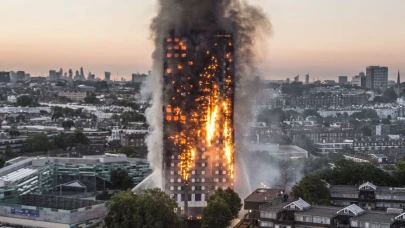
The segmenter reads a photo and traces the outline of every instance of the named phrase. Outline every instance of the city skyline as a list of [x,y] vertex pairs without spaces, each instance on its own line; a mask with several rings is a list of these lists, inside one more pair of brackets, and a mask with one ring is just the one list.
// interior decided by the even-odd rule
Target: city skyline
[[[49,70],[63,68],[65,72],[69,69],[78,70],[82,65],[86,72],[91,71],[99,78],[103,78],[105,70],[111,72],[111,79],[130,78],[132,73],[149,71],[151,67],[153,46],[148,28],[151,19],[156,12],[156,2],[144,2],[124,0],[115,1],[107,0],[94,1],[86,0],[75,2],[64,0],[56,2],[45,0],[34,1],[23,0],[19,1],[3,1],[2,6],[8,10],[0,14],[0,24],[4,31],[0,41],[0,70],[12,71],[23,70],[34,76],[48,76]],[[405,34],[403,27],[405,3],[396,0],[380,1],[376,0],[342,1],[331,1],[313,0],[306,2],[295,0],[281,1],[250,0],[254,4],[259,5],[269,14],[273,25],[273,34],[269,41],[266,57],[262,58],[259,73],[263,79],[282,79],[310,73],[310,82],[314,78],[330,79],[337,80],[339,75],[353,76],[366,70],[366,66],[372,65],[389,66],[389,80],[395,80],[398,70],[405,71],[405,44],[400,40]]]

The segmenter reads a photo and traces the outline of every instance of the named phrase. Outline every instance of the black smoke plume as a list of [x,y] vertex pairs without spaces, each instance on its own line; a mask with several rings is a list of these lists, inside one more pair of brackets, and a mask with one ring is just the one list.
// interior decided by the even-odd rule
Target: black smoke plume
[[[164,53],[163,46],[163,42],[169,31],[176,31],[180,32],[196,30],[205,30],[207,34],[221,31],[233,35],[234,43],[236,76],[237,84],[235,102],[235,123],[246,123],[252,120],[252,109],[248,108],[252,106],[250,100],[250,92],[255,90],[250,86],[246,86],[249,79],[252,79],[256,71],[256,65],[259,61],[256,54],[260,50],[265,49],[267,39],[270,35],[271,25],[267,15],[258,7],[253,6],[242,0],[158,0],[158,14],[152,21],[150,28],[152,37],[155,43],[155,50],[153,54],[153,64],[152,75],[143,89],[144,94],[148,95],[152,95],[153,105],[147,111],[147,118],[152,130],[152,132],[147,139],[149,153],[148,158],[155,172],[154,181],[155,186],[160,187],[161,178],[163,176],[155,173],[161,173],[162,157],[162,139],[163,123],[162,100],[162,80]],[[243,133],[247,126],[240,125],[235,127],[236,132],[235,137],[237,142],[243,142],[237,138],[242,138]],[[237,162],[238,156],[242,154],[243,145],[237,145],[236,158]]]

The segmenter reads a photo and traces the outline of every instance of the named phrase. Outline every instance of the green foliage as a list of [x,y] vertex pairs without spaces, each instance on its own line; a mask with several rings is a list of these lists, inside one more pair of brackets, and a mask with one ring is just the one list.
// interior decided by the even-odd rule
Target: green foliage
[[90,141],[86,135],[81,131],[77,129],[76,129],[74,133],[71,135],[69,137],[70,142],[74,144],[80,144],[87,145],[91,142]]
[[146,122],[146,120],[145,116],[139,113],[135,112],[123,112],[121,115],[122,123],[124,124],[128,124],[130,122]]
[[111,183],[112,185],[115,189],[124,190],[132,189],[134,186],[132,178],[131,178],[125,170],[112,170],[111,173]]
[[360,112],[353,113],[351,116],[352,118],[359,119],[379,119],[379,117],[374,109],[365,109]]
[[393,88],[389,88],[385,90],[384,93],[384,97],[386,97],[389,102],[394,102],[396,101],[398,97],[394,89]]
[[312,140],[304,134],[300,134],[293,140],[292,144],[300,147],[306,150],[310,153],[314,152],[315,150],[314,144]]
[[299,183],[292,188],[292,193],[293,197],[297,199],[300,198],[304,199],[306,201],[311,204],[318,204],[327,205],[329,204],[330,192],[325,183],[321,180],[319,176],[313,175],[306,175]]
[[94,96],[88,96],[84,98],[84,103],[89,104],[94,104],[92,105],[96,104],[100,104],[101,102],[99,99]]
[[66,120],[68,121],[65,121],[62,123],[62,127],[65,129],[69,130],[76,125],[75,124],[72,120]]
[[3,157],[5,156],[0,155],[0,168],[3,168],[6,161],[7,160]]
[[391,123],[391,121],[387,118],[388,119],[384,119],[380,122],[383,124],[390,125]]
[[47,151],[54,148],[54,146],[50,141],[45,133],[37,133],[29,136],[25,144],[22,149],[23,152],[32,152],[43,151]]
[[113,102],[113,105],[125,107],[130,107],[135,110],[139,110],[139,105],[133,102],[126,100],[118,100]]
[[220,188],[215,191],[215,193],[208,198],[208,204],[212,201],[217,200],[215,199],[220,198],[224,200],[232,214],[233,218],[237,218],[240,211],[242,207],[242,203],[240,198],[238,194],[233,190],[230,188],[226,188],[228,189],[224,190]]
[[328,163],[329,163],[328,159],[326,158],[308,158],[304,160],[305,164],[303,168],[303,172],[304,174],[308,174],[313,172],[319,170],[325,169],[330,167]]
[[21,95],[23,96],[19,96],[16,101],[16,106],[26,107],[29,106],[36,106],[39,104],[36,101],[29,96],[27,95]]
[[147,189],[141,194],[135,194],[129,190],[114,195],[106,204],[108,214],[105,219],[106,224],[108,228],[174,228],[180,227],[180,222],[177,216],[174,212],[174,208],[177,208],[177,203],[164,192],[156,188],[154,189]]
[[368,126],[363,126],[361,129],[361,130],[365,137],[366,136],[372,136],[372,131],[370,127]]
[[401,186],[404,186],[405,184],[405,160],[401,160],[396,163],[396,166],[393,172],[392,173],[393,176]]
[[70,144],[68,135],[62,132],[63,133],[61,133],[54,137],[53,142],[56,147],[64,150],[68,147],[71,146]]
[[227,204],[225,200],[220,197],[216,197],[215,199],[211,200],[203,210],[202,219],[202,223],[201,227],[204,228],[226,228],[230,226],[231,224],[232,217],[232,213]]
[[20,135],[20,131],[18,129],[17,125],[13,124],[14,125],[11,125],[9,132],[10,136],[13,137],[18,136]]
[[357,163],[353,161],[342,159],[343,160],[336,161],[334,169],[323,170],[323,171],[319,173],[321,178],[333,185],[350,185],[361,184],[367,181],[371,182],[377,185],[384,186],[396,186],[397,183],[395,179],[389,174],[375,166],[369,163]]

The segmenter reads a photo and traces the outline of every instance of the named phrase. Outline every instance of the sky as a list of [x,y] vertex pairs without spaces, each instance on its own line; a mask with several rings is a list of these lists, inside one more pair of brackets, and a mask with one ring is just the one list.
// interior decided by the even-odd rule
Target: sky
[[[148,28],[151,20],[157,12],[156,0],[0,0],[0,7],[3,11],[0,15],[0,71],[24,70],[34,76],[48,76],[50,69],[77,70],[83,65],[85,73],[90,71],[98,77],[103,78],[104,71],[110,71],[114,78],[130,78],[131,73],[150,71],[153,47]],[[362,71],[369,65],[379,65],[388,66],[390,79],[395,79],[398,69],[405,73],[405,0],[249,0],[252,4],[260,6],[268,14],[273,25],[272,36],[269,38],[267,52],[262,56],[259,67],[259,74],[264,79],[279,79],[292,78],[299,74],[303,80],[305,74],[309,73],[312,79],[337,79],[339,75],[353,76]]]

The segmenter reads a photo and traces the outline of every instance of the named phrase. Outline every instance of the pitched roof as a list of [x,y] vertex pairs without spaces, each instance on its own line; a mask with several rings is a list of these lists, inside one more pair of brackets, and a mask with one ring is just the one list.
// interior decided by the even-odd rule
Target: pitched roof
[[300,198],[300,199],[289,204],[284,207],[284,209],[292,209],[302,211],[311,207],[312,206],[305,201]]
[[364,211],[364,210],[355,204],[353,204],[349,206],[342,209],[337,212],[337,214],[351,214],[355,216],[357,216],[365,212]]
[[368,190],[373,189],[375,191],[377,188],[377,186],[369,182],[367,182],[359,186],[359,190]]

